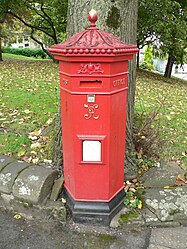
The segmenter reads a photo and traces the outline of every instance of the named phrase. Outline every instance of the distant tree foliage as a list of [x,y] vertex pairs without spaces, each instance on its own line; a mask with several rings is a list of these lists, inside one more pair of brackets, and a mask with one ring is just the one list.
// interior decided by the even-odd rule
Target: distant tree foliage
[[7,12],[9,4],[11,0],[1,0],[0,7],[0,62],[3,61],[2,54],[2,46],[3,30],[3,26],[5,22],[7,16]]
[[[168,56],[168,61],[165,74],[166,77],[170,77],[173,64],[183,64],[185,56],[185,49],[187,46],[187,17],[186,13],[187,7],[187,0],[139,0],[138,17],[138,23],[137,44],[140,49],[148,43],[150,43],[155,53],[161,56]],[[67,16],[68,0],[1,0],[0,9],[0,61],[1,59],[1,41],[3,34],[3,23],[8,19],[14,18],[22,22],[25,26],[29,28],[31,38],[39,44],[46,53],[48,53],[44,45],[45,44],[49,46],[54,43],[58,43],[63,40],[63,35],[66,32]],[[124,1],[120,8],[118,8],[119,2],[118,0],[114,1],[106,2],[105,7],[110,6],[109,12],[105,10],[102,14],[106,20],[100,23],[101,29],[103,26],[123,39],[123,33],[121,27],[125,27],[121,13],[126,11],[124,7],[127,1]],[[91,1],[85,1],[81,6],[85,9],[90,5]],[[71,27],[72,30],[77,31],[76,24],[72,20]],[[96,1],[99,8],[103,8],[103,2]],[[38,34],[42,35],[42,41],[38,38]],[[77,10],[77,17],[81,14],[79,10]],[[74,13],[72,12],[69,16],[69,21]],[[67,31],[67,36],[69,36],[69,27]]]
[[151,43],[154,50],[158,55],[165,56],[167,55],[168,61],[165,73],[165,77],[171,77],[171,72],[174,62],[178,64],[183,64],[184,60],[185,48],[187,48],[187,16],[186,12],[187,8],[187,0],[175,0],[177,1],[169,0],[139,0],[138,35],[137,42],[140,49],[148,43]]
[[[44,43],[48,46],[55,43],[59,43],[62,39],[64,32],[65,34],[66,28],[67,4],[67,0],[52,0],[54,1],[46,0],[2,0],[0,7],[0,20],[4,21],[8,15],[15,19],[19,21],[27,27],[30,31],[30,35],[32,39],[36,42],[41,45],[42,49],[50,56],[51,56],[45,48]],[[42,41],[38,38],[38,34],[42,35]]]

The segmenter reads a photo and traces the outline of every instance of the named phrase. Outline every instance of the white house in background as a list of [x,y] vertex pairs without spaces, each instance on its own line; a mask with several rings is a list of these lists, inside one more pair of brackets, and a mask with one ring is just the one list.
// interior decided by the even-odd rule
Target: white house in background
[[146,46],[145,46],[139,50],[139,62],[141,65],[142,61],[143,63],[144,57]]
[[[172,70],[172,76],[173,76],[183,79],[187,80],[187,64],[185,64],[182,66],[174,64]],[[164,74],[167,63],[167,60],[163,60],[158,58],[154,59],[153,58],[153,62],[154,70],[161,73],[162,74]],[[144,58],[145,50],[146,46],[142,49],[140,49],[140,65],[143,62]]]
[[14,48],[38,48],[40,47],[39,44],[38,44],[31,39],[29,35],[24,32],[21,32],[17,31],[15,32],[11,32],[10,36],[7,37],[3,39],[2,44],[4,46],[8,46]]

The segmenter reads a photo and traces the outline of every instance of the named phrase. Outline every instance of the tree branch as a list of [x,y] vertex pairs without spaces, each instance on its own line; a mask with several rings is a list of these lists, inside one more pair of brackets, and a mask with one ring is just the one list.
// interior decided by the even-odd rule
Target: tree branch
[[0,23],[3,24],[6,18],[6,14],[8,13],[3,13],[3,14],[0,19]]
[[[41,6],[41,10],[43,13],[45,17],[47,17],[48,21],[51,25],[52,31],[53,29],[54,40],[57,45],[58,42],[57,35],[56,34],[56,30],[55,30],[53,22],[51,18],[45,11],[43,5],[44,7],[44,3],[42,2]],[[44,19],[46,20],[46,18]]]
[[[4,23],[4,22],[6,18],[7,12],[9,8],[9,4],[11,1],[12,0],[7,0],[9,1],[5,1],[7,2],[5,3],[3,12],[2,13],[1,11],[2,15],[0,18],[0,23]],[[2,8],[3,10],[3,7]]]
[[34,32],[33,28],[30,35],[31,39],[32,39],[41,46],[42,50],[54,61],[55,61],[53,56],[48,52],[49,51],[45,49],[44,44],[35,37],[34,36]]
[[11,15],[17,19],[21,22],[26,26],[32,29],[34,29],[38,30],[42,32],[53,39],[55,42],[55,37],[48,32],[43,28],[37,27],[39,26],[32,25],[28,23],[21,18],[11,11],[11,9],[10,9],[6,12]]

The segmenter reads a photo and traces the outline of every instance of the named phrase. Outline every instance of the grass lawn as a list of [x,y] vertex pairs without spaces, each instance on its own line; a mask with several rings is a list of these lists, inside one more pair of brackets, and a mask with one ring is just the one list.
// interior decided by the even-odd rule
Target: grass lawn
[[161,148],[161,155],[164,159],[177,161],[187,167],[187,81],[181,80],[176,78],[166,79],[162,75],[149,72],[142,70],[138,70],[136,90],[135,108],[135,112],[140,114],[141,117],[142,112],[146,114],[151,115],[151,113],[156,113],[152,126],[158,124],[160,132],[160,137],[163,142],[163,148]]
[[59,85],[58,66],[49,60],[24,60],[23,56],[14,56],[15,59],[6,55],[4,61],[0,63],[0,153],[5,154],[12,155],[17,158],[27,159],[36,163],[39,160],[49,160],[48,155],[45,150],[46,145],[50,140],[50,133],[42,134],[44,130],[51,125],[52,121],[55,117],[58,109],[59,97]]
[[5,53],[3,53],[3,58],[6,59],[11,59],[26,60],[44,60],[40,58],[28,57],[20,55]]
[[[59,85],[58,66],[49,60],[33,60],[23,58],[23,56],[13,56],[5,55],[4,60],[0,65],[0,153],[14,156],[14,157],[35,163],[39,161],[46,161],[51,160],[50,143],[53,137],[53,133],[50,128],[58,110],[59,96]],[[162,158],[170,160],[178,160],[187,165],[187,94],[187,82],[177,79],[165,80],[162,76],[148,72],[139,70],[138,72],[135,111],[141,115],[141,113],[148,113],[158,109],[159,111],[154,120],[153,124],[159,121],[160,131],[160,136],[165,142],[162,152]]]

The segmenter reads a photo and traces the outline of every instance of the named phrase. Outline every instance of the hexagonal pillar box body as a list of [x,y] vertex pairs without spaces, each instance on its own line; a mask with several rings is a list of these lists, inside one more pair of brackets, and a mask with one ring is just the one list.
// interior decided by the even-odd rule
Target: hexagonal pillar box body
[[123,43],[111,34],[98,29],[95,24],[97,17],[95,12],[91,11],[88,16],[91,24],[88,29],[76,34],[65,42],[57,45],[52,46],[49,50],[59,62],[62,123],[63,148],[65,189],[68,206],[72,214],[73,219],[78,222],[100,223],[105,225],[109,224],[113,216],[122,208],[124,199],[124,161],[126,125],[126,114],[128,83],[128,62],[138,50],[136,46]]

